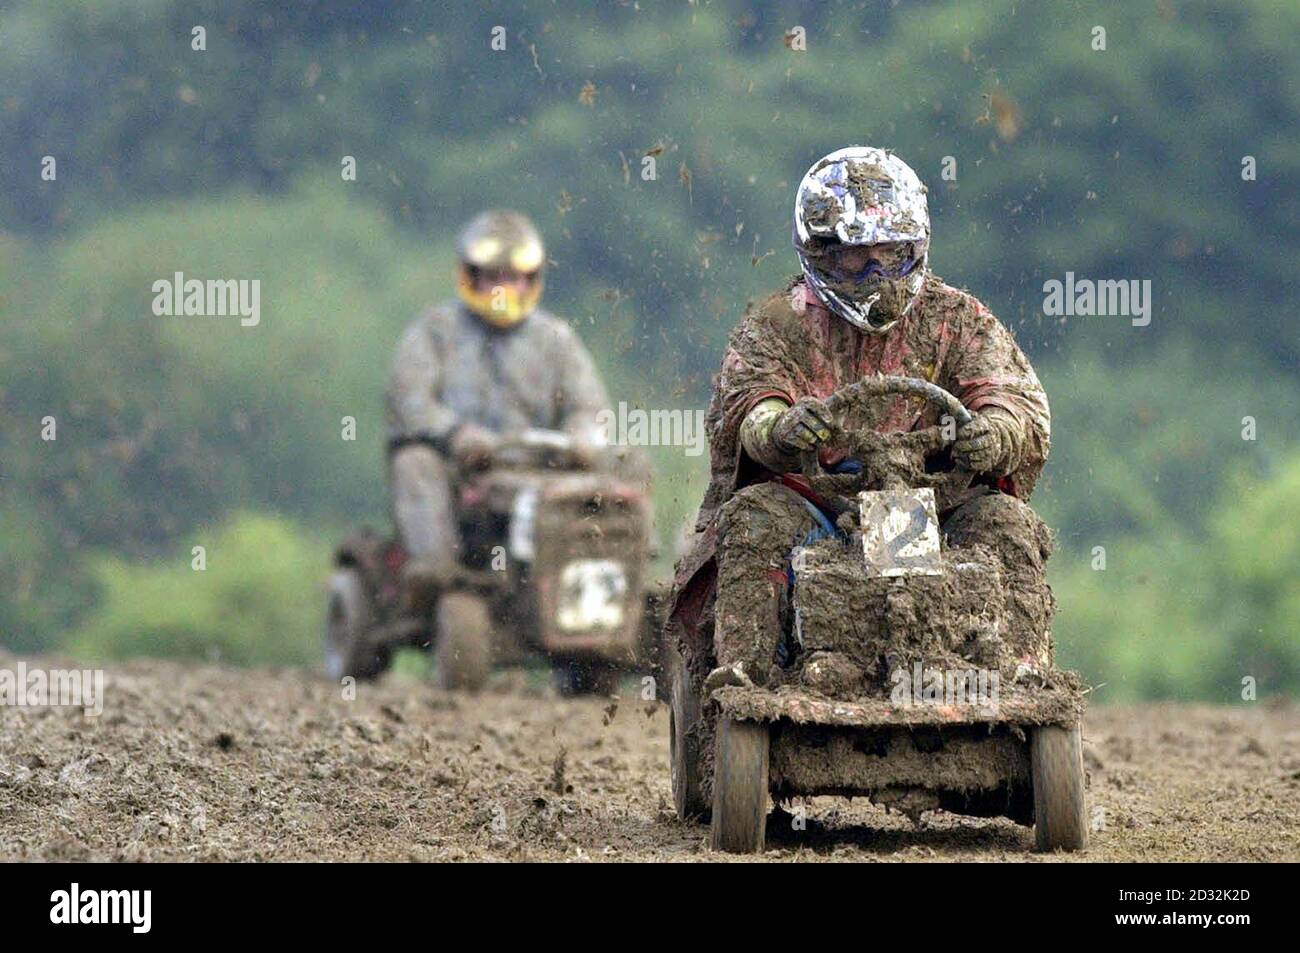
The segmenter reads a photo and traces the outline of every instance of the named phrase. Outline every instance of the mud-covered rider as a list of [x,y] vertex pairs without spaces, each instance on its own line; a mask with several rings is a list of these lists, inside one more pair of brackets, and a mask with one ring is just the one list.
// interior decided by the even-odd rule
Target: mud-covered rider
[[538,307],[542,295],[545,252],[538,230],[523,214],[496,209],[478,215],[463,229],[458,240],[459,269],[456,300],[433,307],[407,327],[399,343],[387,391],[389,474],[393,513],[399,536],[410,557],[403,570],[408,591],[431,595],[450,584],[457,567],[461,542],[454,514],[451,478],[456,468],[484,466],[504,436],[531,428],[564,431],[595,454],[603,438],[596,417],[610,402],[590,355],[569,325]]
[[[1025,503],[1038,479],[1049,449],[1049,410],[1045,394],[1031,366],[1007,330],[973,296],[945,284],[929,271],[930,222],[925,188],[911,168],[887,150],[855,146],[830,154],[813,165],[799,184],[795,202],[794,243],[802,274],[751,310],[730,337],[708,415],[712,477],[697,519],[695,545],[679,564],[667,631],[695,664],[708,655],[709,619],[715,665],[705,681],[706,693],[723,684],[767,684],[775,672],[782,633],[790,624],[788,563],[794,547],[815,537],[827,523],[800,472],[800,453],[818,450],[823,466],[841,465],[825,447],[833,432],[824,399],[845,385],[877,372],[925,378],[955,394],[974,415],[957,431],[952,460],[976,475],[969,489],[939,517],[951,542],[983,541],[1008,556],[1013,601],[1051,599],[1043,577],[1050,542],[1045,528]],[[938,423],[938,411],[922,400],[902,396],[860,410],[846,425],[886,432],[911,430]]]

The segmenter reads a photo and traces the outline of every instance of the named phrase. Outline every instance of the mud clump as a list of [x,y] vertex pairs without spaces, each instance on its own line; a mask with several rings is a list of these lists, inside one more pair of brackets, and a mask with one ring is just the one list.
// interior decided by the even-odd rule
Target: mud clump
[[1019,651],[1034,639],[1028,632],[1004,633],[1005,608],[1002,570],[988,548],[976,546],[950,550],[941,557],[942,575],[864,578],[860,551],[836,540],[824,540],[805,548],[794,599],[799,621],[797,638],[803,649],[801,669],[828,653],[839,654],[861,669],[870,685],[884,686],[894,670],[918,663],[932,667],[1001,669],[1014,670]]
[[794,591],[795,639],[802,650],[802,660],[788,676],[813,687],[820,678],[808,666],[827,667],[826,654],[835,653],[863,671],[867,686],[883,687],[900,668],[910,670],[913,665],[955,670],[974,668],[998,672],[1007,679],[1019,679],[1027,668],[1049,679],[1052,660],[1050,625],[1056,604],[1045,578],[1045,562],[1051,550],[1050,531],[1027,505],[1003,495],[988,495],[959,507],[943,527],[948,540],[939,562],[940,575],[866,576],[859,538],[821,540],[803,548]]
[[[826,729],[821,726],[782,723],[774,733],[772,751],[772,774],[793,790],[840,790],[849,792],[921,789],[930,792],[1002,790],[1007,783],[1024,787],[1030,771],[1027,748],[1009,731],[1000,731],[993,738],[985,725],[945,729],[941,738],[938,729],[914,728],[865,729],[851,733]],[[942,758],[934,755],[942,747]]]
[[557,794],[565,794],[572,789],[565,779],[567,750],[560,748],[555,757],[552,768],[552,774],[548,789]]
[[865,671],[845,653],[832,651],[814,651],[803,660],[800,668],[803,684],[830,697],[851,697],[865,690]]
[[743,661],[749,674],[761,683],[770,680],[781,630],[788,626],[786,554],[814,527],[813,519],[800,497],[777,483],[763,483],[744,488],[723,505],[719,521],[718,582],[715,608],[717,625],[714,636],[719,662],[728,665]]

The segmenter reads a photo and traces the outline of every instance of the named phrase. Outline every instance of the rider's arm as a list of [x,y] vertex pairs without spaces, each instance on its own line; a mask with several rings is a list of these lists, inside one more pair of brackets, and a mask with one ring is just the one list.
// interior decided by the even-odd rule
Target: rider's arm
[[1041,470],[1050,446],[1050,413],[1046,396],[1031,365],[1008,330],[980,303],[971,298],[969,314],[956,349],[957,357],[949,375],[949,389],[974,412],[984,416],[999,430],[1003,453],[992,473],[998,476],[1017,474],[1022,471],[1036,475]]
[[758,402],[745,417],[740,427],[740,438],[743,449],[750,457],[768,469],[778,473],[791,472],[799,469],[800,463],[798,455],[785,454],[776,447],[771,436],[774,425],[790,406],[786,401],[776,397],[767,397]]
[[597,424],[598,414],[609,407],[609,399],[595,363],[581,340],[567,325],[557,322],[554,355],[557,386],[555,395],[556,415],[560,429],[580,438],[588,438]]
[[458,415],[438,399],[439,386],[442,375],[441,361],[434,347],[431,334],[425,320],[421,319],[410,326],[400,341],[390,375],[386,402],[390,450],[412,442],[428,444],[443,453],[449,453],[451,439],[460,423]]

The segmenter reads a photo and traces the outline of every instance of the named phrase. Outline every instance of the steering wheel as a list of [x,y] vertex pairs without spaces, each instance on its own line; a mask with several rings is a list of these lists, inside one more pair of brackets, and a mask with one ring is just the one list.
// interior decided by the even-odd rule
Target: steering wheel
[[[973,474],[957,466],[936,472],[927,472],[925,458],[954,442],[956,428],[970,422],[972,415],[959,399],[940,386],[919,378],[879,375],[868,377],[839,389],[824,401],[834,424],[831,440],[824,446],[845,451],[848,458],[859,460],[863,465],[862,473],[830,474],[822,470],[816,450],[801,454],[802,473],[813,490],[839,513],[856,511],[857,494],[863,490],[900,489],[910,487],[933,487],[937,495],[958,492],[970,484]],[[842,421],[850,411],[867,402],[899,395],[923,398],[955,421],[957,426],[938,424],[918,430],[880,433],[870,429],[848,432],[842,429]]]
[[563,470],[588,469],[591,464],[573,437],[566,432],[539,428],[527,428],[501,435],[489,458],[477,469],[508,468],[537,468]]

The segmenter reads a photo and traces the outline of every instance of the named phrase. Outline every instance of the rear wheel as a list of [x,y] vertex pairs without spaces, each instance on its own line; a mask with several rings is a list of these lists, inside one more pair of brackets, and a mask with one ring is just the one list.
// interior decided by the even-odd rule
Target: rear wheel
[[326,673],[329,678],[336,681],[348,676],[363,680],[375,678],[387,669],[390,659],[388,649],[368,644],[366,637],[371,617],[371,607],[359,574],[356,570],[345,568],[337,571],[331,576],[327,588],[327,605],[324,640],[324,656]]
[[617,693],[621,674],[616,665],[600,660],[577,660],[569,659],[556,663],[553,671],[557,690],[562,697],[573,697],[587,695],[606,697]]
[[436,642],[434,650],[436,683],[443,689],[475,692],[482,689],[490,675],[492,663],[492,629],[490,615],[486,601],[475,594],[463,592],[447,592],[440,596],[435,613]]
[[765,828],[769,802],[769,728],[765,722],[744,721],[723,717],[718,722],[714,763],[713,802],[711,841],[713,849],[733,853],[761,853],[765,847]]
[[683,820],[708,816],[710,806],[704,798],[701,781],[701,705],[699,696],[687,670],[675,648],[665,648],[665,655],[670,677],[670,745],[672,790],[677,816]]
[[1036,846],[1037,851],[1079,851],[1087,848],[1087,834],[1080,729],[1077,724],[1071,728],[1056,726],[1040,726],[1034,729],[1031,738],[1031,758]]

